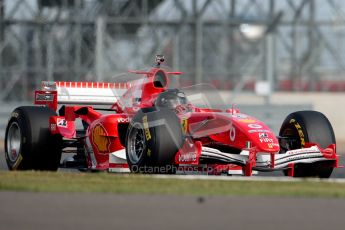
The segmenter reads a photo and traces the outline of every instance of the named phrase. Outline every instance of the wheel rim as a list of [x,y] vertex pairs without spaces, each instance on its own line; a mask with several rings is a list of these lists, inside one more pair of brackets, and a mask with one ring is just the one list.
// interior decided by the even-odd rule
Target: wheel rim
[[129,159],[132,164],[137,164],[143,156],[146,145],[145,144],[145,138],[143,129],[137,125],[135,125],[132,129],[130,134],[129,137],[129,154],[128,152]]
[[16,162],[20,154],[21,144],[21,132],[19,126],[17,122],[13,122],[10,127],[8,131],[7,141],[6,145],[7,143],[7,153],[8,157],[11,162]]

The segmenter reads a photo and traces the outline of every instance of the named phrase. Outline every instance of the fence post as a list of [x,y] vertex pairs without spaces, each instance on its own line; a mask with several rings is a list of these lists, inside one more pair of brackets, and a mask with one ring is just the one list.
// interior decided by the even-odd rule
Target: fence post
[[99,81],[103,81],[104,77],[104,63],[103,59],[104,55],[104,44],[105,22],[104,17],[98,17],[96,21],[96,43],[95,62],[96,80]]

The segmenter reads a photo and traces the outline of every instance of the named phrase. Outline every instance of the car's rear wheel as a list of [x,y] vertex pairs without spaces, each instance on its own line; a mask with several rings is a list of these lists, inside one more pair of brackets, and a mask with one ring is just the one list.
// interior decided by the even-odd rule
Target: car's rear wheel
[[171,174],[176,171],[176,167],[174,164],[174,159],[175,155],[183,143],[183,136],[180,121],[176,114],[170,110],[162,108],[158,110],[153,108],[149,109],[142,109],[135,115],[130,124],[127,132],[126,143],[126,153],[127,161],[132,172],[143,173],[154,173]]
[[56,171],[60,163],[61,155],[62,137],[59,135],[51,135],[49,128],[49,117],[57,114],[47,107],[23,106],[15,109],[12,113],[6,129],[5,140],[5,154],[7,165],[10,170],[45,170]]
[[[326,116],[319,112],[315,111],[301,111],[295,112],[287,116],[282,125],[280,130],[279,135],[287,140],[290,140],[288,144],[288,150],[303,148],[306,142],[310,142],[319,144],[321,148],[325,148],[332,144],[336,143],[334,132],[332,127],[329,121]],[[318,162],[307,164],[295,164],[294,175],[296,177],[313,177],[328,178],[332,175],[333,168],[332,166],[333,162],[326,162]],[[282,147],[286,148],[286,145]],[[286,170],[284,174],[287,174]]]

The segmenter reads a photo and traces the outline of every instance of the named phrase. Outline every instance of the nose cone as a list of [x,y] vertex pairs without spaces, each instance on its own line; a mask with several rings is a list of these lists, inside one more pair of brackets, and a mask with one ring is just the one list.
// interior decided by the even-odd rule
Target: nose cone
[[247,115],[241,114],[242,115],[234,116],[233,119],[234,123],[240,128],[247,137],[248,140],[251,141],[252,145],[256,147],[257,148],[259,152],[279,152],[280,148],[278,140],[273,132],[271,131],[269,127],[259,120],[256,119]]
[[273,132],[260,132],[256,134],[258,136],[253,135],[252,138],[254,141],[258,149],[258,151],[267,152],[279,152],[280,148],[279,143]]

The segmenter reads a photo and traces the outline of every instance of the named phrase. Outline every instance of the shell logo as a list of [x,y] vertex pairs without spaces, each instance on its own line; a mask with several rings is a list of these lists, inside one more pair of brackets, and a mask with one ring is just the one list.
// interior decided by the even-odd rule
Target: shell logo
[[110,141],[108,137],[106,137],[107,133],[103,126],[101,124],[97,124],[94,128],[92,134],[92,139],[94,144],[97,148],[99,153],[108,153],[109,151],[109,149]]

